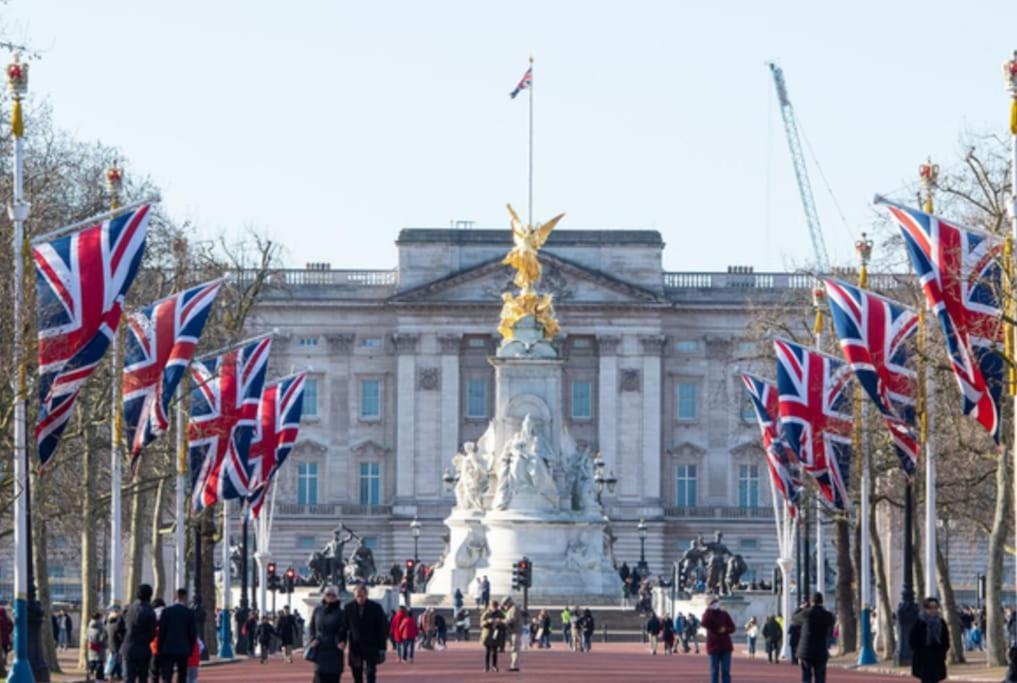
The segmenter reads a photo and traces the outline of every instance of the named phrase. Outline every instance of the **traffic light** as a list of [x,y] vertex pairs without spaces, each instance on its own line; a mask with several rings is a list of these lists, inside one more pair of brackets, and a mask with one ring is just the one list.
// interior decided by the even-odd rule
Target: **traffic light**
[[273,562],[267,565],[267,583],[266,585],[267,589],[274,592],[279,590],[281,582],[277,572],[277,564]]
[[522,561],[519,564],[521,583],[521,587],[526,588],[532,587],[532,565],[528,559],[524,557]]
[[515,591],[519,590],[522,586],[522,581],[520,569],[521,563],[517,562],[512,564],[512,590]]
[[772,593],[775,595],[780,595],[782,592],[782,574],[779,568],[773,568],[772,589]]
[[407,590],[411,592],[414,591],[415,567],[415,562],[412,558],[405,561],[405,567],[406,569],[405,574],[407,585]]
[[285,576],[285,592],[292,593],[294,589],[295,584],[296,572],[294,568],[291,567],[286,570]]

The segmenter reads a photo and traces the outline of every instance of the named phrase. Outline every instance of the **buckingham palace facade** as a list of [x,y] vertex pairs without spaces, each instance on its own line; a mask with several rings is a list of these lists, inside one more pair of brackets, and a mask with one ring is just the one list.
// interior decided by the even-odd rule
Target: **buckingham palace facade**
[[[432,563],[442,554],[444,525],[454,500],[443,484],[443,474],[462,444],[480,437],[492,415],[494,372],[488,360],[495,350],[501,293],[510,289],[510,270],[500,262],[512,243],[509,230],[405,229],[397,236],[398,266],[390,270],[335,270],[324,264],[274,272],[248,324],[252,332],[275,331],[270,369],[276,374],[308,369],[304,416],[296,447],[278,476],[271,551],[280,566],[302,567],[342,521],[373,547],[380,571],[414,556],[414,543],[409,524],[416,516],[421,524],[419,560]],[[666,273],[662,267],[664,243],[656,230],[556,230],[540,254],[544,267],[542,291],[552,291],[562,330],[556,342],[565,361],[561,401],[571,434],[598,451],[619,482],[604,498],[615,536],[617,561],[638,562],[640,518],[649,526],[644,551],[652,572],[665,574],[694,537],[722,531],[731,550],[743,554],[756,577],[769,577],[776,549],[771,493],[757,426],[738,376],[742,370],[773,371],[759,366],[760,343],[749,335],[750,324],[763,311],[786,306],[789,300],[807,301],[811,280],[803,274],[755,273],[742,266],[719,273]]]

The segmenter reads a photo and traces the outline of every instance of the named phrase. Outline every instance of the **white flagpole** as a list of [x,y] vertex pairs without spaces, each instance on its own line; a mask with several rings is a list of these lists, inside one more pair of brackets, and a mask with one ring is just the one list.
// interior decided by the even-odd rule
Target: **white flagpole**
[[937,542],[936,531],[936,474],[935,451],[933,440],[934,427],[933,406],[933,395],[934,387],[931,363],[926,367],[925,434],[926,474],[925,487],[926,498],[925,521],[925,597],[938,597],[936,577],[936,548]]
[[186,416],[184,408],[184,382],[183,377],[177,387],[176,396],[176,413],[177,471],[175,493],[175,576],[175,588],[185,588],[185,572],[186,524],[185,501],[186,479],[187,472],[185,422]]
[[[815,502],[816,522],[816,546],[815,550],[816,558],[816,593],[825,594],[824,539],[822,521],[822,504],[818,495]],[[822,352],[822,344],[823,308],[825,304],[825,291],[821,282],[814,291],[814,304],[816,308],[816,317],[814,329],[815,341],[815,347],[818,352]]]
[[122,540],[122,466],[119,449],[121,430],[121,419],[119,395],[119,333],[114,333],[111,345],[111,357],[113,381],[111,389],[113,416],[111,432],[111,473],[110,477],[111,493],[110,515],[111,531],[110,554],[110,602],[114,605],[123,605],[124,596],[123,589],[122,564],[123,545]]
[[533,227],[533,150],[534,92],[533,59],[531,55],[530,61],[529,112],[529,158],[528,181],[528,225]]
[[[27,92],[27,65],[21,65],[15,56],[15,62],[7,67],[7,84],[13,100],[12,117],[12,135],[14,139],[14,177],[13,200],[8,210],[13,226],[14,295],[12,316],[13,356],[16,371],[14,405],[14,451],[13,456],[14,484],[13,488],[14,508],[14,629],[13,637],[14,657],[8,680],[19,683],[32,683],[34,679],[28,653],[28,615],[31,590],[29,572],[29,458],[27,448],[26,413],[26,371],[22,340],[22,291],[24,248],[24,224],[29,214],[29,204],[25,201],[23,191],[23,127],[21,100]],[[23,71],[14,72],[15,67]]]
[[[1004,71],[1007,88],[1011,97],[1010,123],[1011,141],[1011,232],[1010,251],[1013,252],[1013,242],[1017,240],[1017,50],[1014,50],[1012,59],[1004,64]],[[1013,368],[1008,370],[1009,388],[1014,401],[1015,417],[1017,414],[1017,390]],[[1011,354],[1017,345],[1014,341],[1015,330],[1013,325],[1008,325],[1007,333]],[[1013,453],[1014,466],[1017,466],[1017,416],[1013,421],[1014,436]],[[1017,524],[1017,477],[1015,477],[1014,488],[1015,499],[1014,504],[1015,524]],[[1011,259],[1005,266],[1011,274],[1016,272],[1012,252]],[[1009,296],[1015,296],[1011,290]],[[1010,304],[1011,309],[1013,305],[1012,298]],[[1013,288],[1012,277],[1010,287]],[[1017,572],[1014,579],[1017,581]]]
[[786,503],[783,510],[783,541],[784,549],[778,562],[781,573],[782,583],[782,593],[781,597],[782,609],[782,644],[780,658],[790,662],[792,654],[790,647],[789,629],[791,620],[791,592],[790,581],[794,562],[790,554],[794,542],[795,526],[792,522]]
[[269,548],[268,525],[268,512],[263,504],[258,518],[257,539],[257,551],[254,556],[258,566],[259,587],[258,601],[263,615],[269,613],[267,598],[267,565],[271,558]]
[[231,617],[231,568],[230,564],[231,556],[230,531],[230,501],[225,498],[222,502],[223,507],[221,540],[222,546],[222,568],[223,592],[220,628],[220,644],[218,656],[223,659],[229,659],[233,657],[233,651],[230,625]]
[[[871,623],[872,598],[871,593],[871,571],[870,498],[870,476],[871,445],[869,435],[865,432],[863,439],[860,526],[861,524],[861,565],[860,569],[861,605],[861,642],[859,650],[858,665],[876,664],[877,660],[872,644]],[[868,404],[863,397],[862,414],[863,430],[868,410]]]

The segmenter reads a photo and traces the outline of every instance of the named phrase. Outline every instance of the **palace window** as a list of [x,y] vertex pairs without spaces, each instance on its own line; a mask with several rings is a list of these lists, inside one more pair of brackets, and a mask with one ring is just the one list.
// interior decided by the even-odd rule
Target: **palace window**
[[319,344],[319,337],[300,337],[298,342],[300,347],[317,347]]
[[361,348],[366,348],[370,349],[381,348],[383,344],[382,338],[378,337],[365,337],[359,339],[358,346]]
[[743,388],[740,412],[740,418],[742,421],[751,423],[756,421],[756,414],[752,400],[748,394],[748,390]]
[[376,419],[380,417],[380,380],[376,379],[366,379],[360,381],[360,417],[364,419]]
[[317,545],[315,537],[312,535],[298,535],[296,538],[296,547],[300,550],[312,550],[317,549]]
[[306,378],[304,386],[302,416],[307,417],[318,417],[318,383],[316,379]]
[[381,481],[380,472],[380,463],[376,462],[366,462],[360,464],[360,476],[359,501],[361,505],[380,505],[380,500]]
[[677,386],[677,418],[681,420],[695,420],[697,417],[697,387],[695,383],[681,382]]
[[675,342],[675,350],[680,353],[695,353],[699,351],[699,340],[679,340]]
[[592,416],[592,385],[590,381],[573,381],[571,385],[571,411],[573,419],[590,419]]
[[487,399],[488,397],[487,380],[482,378],[472,378],[467,381],[467,407],[466,416],[469,418],[484,418],[488,416]]
[[298,463],[297,480],[297,503],[303,505],[316,505],[318,498],[318,467],[317,463],[306,463],[302,462]]
[[759,506],[759,465],[740,464],[738,472],[739,507],[744,508],[753,508]]
[[697,504],[697,465],[693,464],[678,464],[676,467],[676,490],[675,501],[677,506],[686,507],[695,507]]

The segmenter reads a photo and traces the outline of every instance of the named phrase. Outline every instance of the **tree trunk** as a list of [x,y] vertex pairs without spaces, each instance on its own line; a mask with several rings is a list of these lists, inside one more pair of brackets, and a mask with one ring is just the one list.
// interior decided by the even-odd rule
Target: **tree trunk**
[[875,580],[878,591],[879,607],[877,611],[879,640],[883,645],[882,655],[884,659],[893,659],[896,648],[896,640],[892,616],[894,612],[891,602],[882,546],[876,522],[875,504],[870,515],[870,536],[875,568]]
[[203,606],[207,614],[205,625],[204,639],[209,652],[213,653],[218,650],[215,623],[215,614],[219,602],[216,595],[214,570],[216,541],[218,536],[213,514],[215,508],[205,508],[199,519],[202,526],[202,557],[201,592],[203,600]]
[[128,559],[128,573],[126,589],[126,596],[134,596],[142,580],[144,537],[142,532],[143,524],[144,501],[145,495],[141,490],[136,489],[131,497],[131,502],[129,522],[129,531],[127,555]]
[[82,445],[81,465],[83,472],[84,492],[81,505],[82,524],[81,541],[81,608],[78,667],[81,671],[87,668],[87,658],[88,650],[87,635],[91,614],[96,611],[99,603],[96,593],[96,551],[93,497],[95,493],[95,474],[93,464],[93,449],[86,432]]
[[854,604],[855,594],[853,587],[853,573],[850,538],[851,532],[850,524],[846,515],[840,515],[835,520],[834,527],[836,539],[837,574],[836,595],[837,614],[840,626],[841,654],[855,652],[857,648],[857,615]]
[[996,500],[993,522],[989,540],[986,586],[986,601],[987,631],[986,636],[988,665],[1004,666],[1007,661],[1007,642],[1004,630],[1004,616],[1001,596],[1004,565],[1004,545],[1008,538],[1011,514],[1011,476],[1009,458],[1004,455],[997,460],[996,487]]
[[32,504],[33,509],[32,522],[32,548],[34,568],[34,575],[37,591],[37,597],[43,612],[43,619],[40,638],[43,657],[51,674],[62,672],[57,658],[55,636],[52,628],[50,586],[48,572],[48,540],[46,528],[46,521],[41,512],[45,507],[46,491],[46,479],[31,473],[32,480],[31,484],[33,497]]
[[937,544],[936,553],[937,581],[942,600],[944,612],[944,618],[948,625],[951,645],[950,652],[950,662],[954,664],[965,663],[963,644],[963,629],[960,619],[955,596],[949,574],[949,568],[939,545]]
[[153,577],[153,585],[154,595],[167,600],[168,604],[172,604],[173,600],[171,596],[166,596],[165,577],[162,538],[160,531],[161,517],[166,479],[160,479],[156,490],[151,529],[151,557]]

